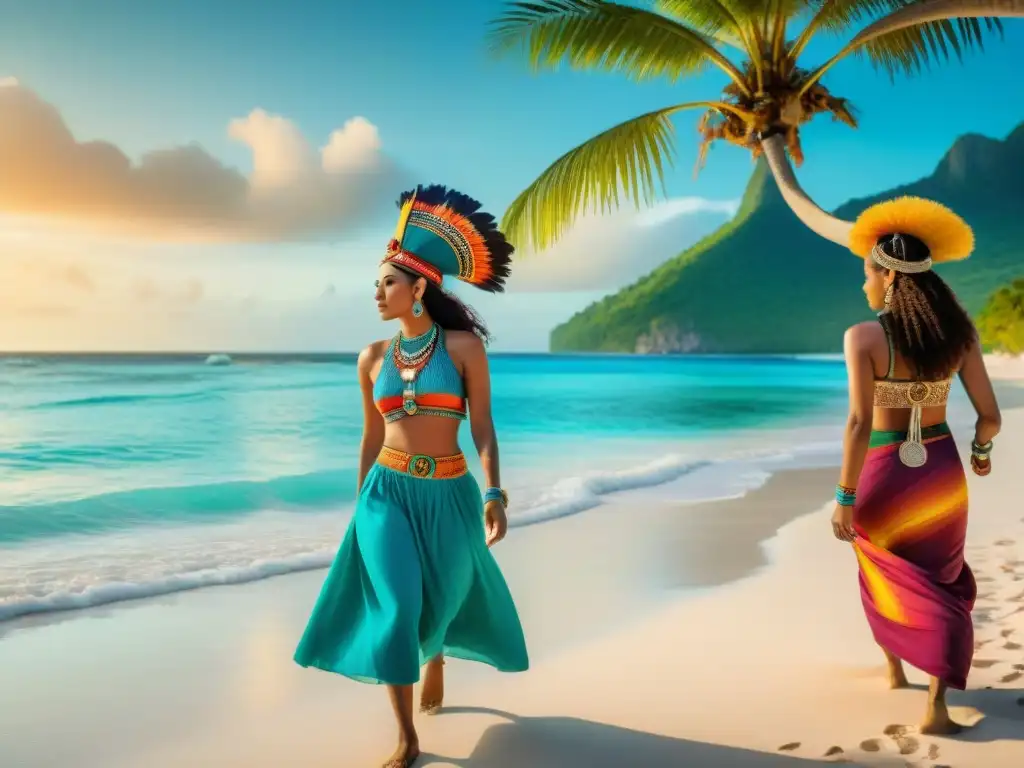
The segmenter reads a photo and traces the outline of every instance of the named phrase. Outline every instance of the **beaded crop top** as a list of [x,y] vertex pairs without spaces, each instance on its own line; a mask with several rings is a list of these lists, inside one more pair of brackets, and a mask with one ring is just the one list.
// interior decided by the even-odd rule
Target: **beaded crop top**
[[389,423],[408,416],[419,415],[432,415],[462,420],[466,419],[466,407],[464,383],[446,349],[443,330],[438,327],[436,345],[424,366],[420,369],[411,382],[404,380],[396,362],[395,346],[404,342],[414,345],[423,339],[405,339],[398,335],[389,345],[373,388],[373,396],[377,408]]
[[902,380],[893,378],[895,370],[895,347],[889,328],[882,322],[882,327],[886,335],[889,349],[889,366],[887,374],[884,378],[874,380],[874,406],[884,408],[912,408],[946,406],[951,387],[952,377],[937,381]]

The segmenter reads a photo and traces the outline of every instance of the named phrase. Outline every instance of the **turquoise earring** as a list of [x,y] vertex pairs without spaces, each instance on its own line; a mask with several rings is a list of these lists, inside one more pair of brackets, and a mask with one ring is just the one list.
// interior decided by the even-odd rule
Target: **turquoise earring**
[[412,306],[412,313],[414,317],[419,317],[424,313],[424,308],[422,304],[419,300],[415,300]]

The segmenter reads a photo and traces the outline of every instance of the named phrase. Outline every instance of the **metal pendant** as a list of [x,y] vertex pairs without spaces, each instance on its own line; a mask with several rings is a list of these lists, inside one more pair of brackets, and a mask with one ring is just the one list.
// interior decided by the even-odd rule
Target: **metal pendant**
[[[415,372],[409,371],[402,371],[402,378],[407,382],[403,392],[403,410],[410,416],[415,414],[418,410],[418,406],[415,399],[416,394],[415,387]],[[407,376],[408,373],[412,373],[412,376]]]
[[899,452],[899,458],[904,465],[911,468],[917,468],[923,466],[927,460],[927,449],[922,443],[918,442],[905,441],[900,445]]
[[908,398],[912,403],[911,414],[906,439],[899,447],[899,458],[904,465],[911,468],[917,468],[923,466],[927,460],[927,450],[923,443],[922,431],[921,427],[922,411],[920,404],[927,395],[929,390],[928,385],[922,382],[917,382],[908,389]]

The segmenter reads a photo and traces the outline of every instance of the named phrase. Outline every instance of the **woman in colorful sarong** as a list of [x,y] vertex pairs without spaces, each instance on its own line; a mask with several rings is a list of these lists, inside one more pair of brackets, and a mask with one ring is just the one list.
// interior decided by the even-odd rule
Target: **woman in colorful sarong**
[[[399,224],[381,263],[375,297],[382,320],[398,320],[401,327],[393,339],[372,343],[357,358],[364,422],[355,513],[327,575],[294,657],[298,664],[341,674],[359,681],[386,685],[398,725],[398,746],[384,768],[404,768],[414,763],[421,752],[413,718],[413,687],[426,664],[419,711],[434,713],[442,704],[444,656],[480,661],[507,673],[527,670],[528,658],[522,627],[510,592],[489,547],[505,537],[507,495],[501,487],[496,436],[491,414],[490,378],[485,347],[488,332],[477,314],[441,287],[443,276],[453,277],[489,292],[502,292],[514,250],[478,202],[445,187],[432,185],[404,193],[399,200]],[[468,414],[486,485],[482,494],[458,446],[458,428]]]
[[964,557],[968,501],[965,471],[945,417],[952,376],[958,375],[977,413],[969,463],[978,476],[990,473],[992,441],[1000,429],[1000,416],[974,325],[948,286],[932,269],[933,264],[963,259],[973,251],[974,234],[964,221],[938,202],[906,197],[873,205],[856,220],[850,233],[850,249],[864,260],[864,293],[879,319],[849,327],[843,343],[849,378],[850,413],[845,435],[843,461],[832,524],[835,537],[852,543],[858,562],[862,602],[872,633],[887,658],[889,682],[895,688],[907,686],[903,661],[931,676],[922,733],[951,734],[961,729],[949,716],[945,695],[947,688],[964,689],[973,654],[972,610],[976,595],[975,579]]

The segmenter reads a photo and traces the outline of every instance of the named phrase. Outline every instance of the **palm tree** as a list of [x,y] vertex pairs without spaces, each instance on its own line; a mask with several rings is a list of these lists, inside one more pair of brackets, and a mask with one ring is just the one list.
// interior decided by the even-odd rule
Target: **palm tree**
[[[899,74],[912,75],[935,59],[983,45],[983,29],[1003,31],[998,17],[1024,17],[1024,0],[651,0],[648,8],[598,0],[535,0],[509,3],[490,29],[491,42],[499,53],[524,47],[534,69],[553,68],[566,61],[575,68],[619,71],[638,81],[661,77],[673,82],[713,65],[729,79],[719,99],[674,104],[614,126],[561,156],[515,199],[504,216],[503,227],[511,240],[541,249],[554,243],[582,211],[614,209],[623,191],[638,206],[652,203],[674,151],[672,117],[683,110],[704,109],[698,125],[702,138],[697,164],[699,169],[712,142],[723,140],[766,156],[785,200],[804,223],[826,238],[845,245],[850,225],[823,212],[798,186],[790,160],[801,165],[800,127],[822,113],[856,128],[853,106],[823,86],[822,78],[837,62],[857,52],[894,78]],[[800,66],[807,44],[819,34],[848,32],[870,20],[837,54],[813,69]],[[791,39],[789,27],[806,19],[803,29]],[[730,59],[727,47],[739,54]]]

